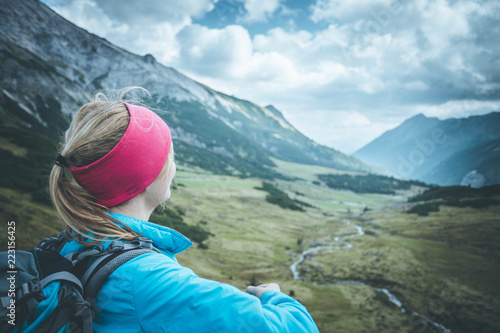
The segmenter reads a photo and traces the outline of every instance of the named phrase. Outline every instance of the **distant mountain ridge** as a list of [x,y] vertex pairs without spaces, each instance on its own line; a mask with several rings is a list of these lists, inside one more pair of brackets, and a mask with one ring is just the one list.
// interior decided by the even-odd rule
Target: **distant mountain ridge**
[[430,118],[420,114],[408,119],[399,126],[386,132],[352,155],[365,162],[383,168],[402,178],[411,179],[442,185],[459,185],[468,173],[480,169],[485,175],[484,185],[500,182],[495,161],[498,161],[498,139],[500,139],[500,112],[494,112],[484,115],[464,118],[440,120],[436,118]]
[[478,145],[462,150],[451,155],[430,171],[426,176],[428,182],[446,186],[451,185],[462,185],[474,187],[480,187],[495,184],[500,184],[500,138],[483,144]]
[[269,177],[276,173],[269,168],[275,165],[270,158],[274,157],[287,161],[326,166],[342,170],[368,172],[375,170],[355,158],[316,143],[297,131],[278,110],[271,106],[264,108],[253,103],[220,93],[188,78],[174,69],[161,65],[152,55],[139,56],[124,50],[70,23],[37,0],[28,0],[16,2],[2,0],[0,11],[1,27],[0,40],[1,76],[0,81],[0,126],[28,126],[55,139],[59,137],[67,126],[70,114],[87,101],[92,93],[101,89],[116,89],[129,86],[140,86],[146,88],[153,96],[153,105],[169,112],[162,115],[172,129],[176,153],[182,161],[222,174]]

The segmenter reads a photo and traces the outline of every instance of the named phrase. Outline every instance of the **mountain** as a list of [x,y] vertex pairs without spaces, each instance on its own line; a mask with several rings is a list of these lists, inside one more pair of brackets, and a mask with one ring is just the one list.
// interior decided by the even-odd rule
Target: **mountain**
[[140,56],[122,49],[74,25],[58,15],[38,0],[11,1],[1,0],[0,15],[0,67],[2,74],[0,81],[0,126],[28,127],[53,139],[58,139],[63,133],[73,112],[89,99],[92,93],[102,89],[117,89],[129,86],[140,86],[146,88],[152,95],[151,103],[155,108],[168,111],[161,115],[171,127],[176,153],[180,160],[220,174],[231,174],[244,177],[253,176],[266,178],[278,176],[271,168],[274,164],[271,157],[300,163],[321,165],[342,170],[369,172],[374,170],[357,159],[316,143],[299,132],[273,106],[261,107],[251,102],[218,92],[185,76],[172,68],[161,65],[150,55]]
[[468,173],[479,167],[478,161],[484,161],[487,165],[491,165],[489,157],[493,151],[487,145],[500,137],[500,112],[493,112],[486,115],[464,118],[440,120],[436,118],[430,118],[420,114],[408,119],[399,126],[386,132],[353,154],[356,157],[367,163],[383,168],[402,178],[418,180],[443,185],[460,184],[462,179]]
[[500,138],[492,141],[465,149],[455,153],[445,159],[424,176],[428,182],[443,185],[455,185],[457,184],[474,187],[478,187],[495,184],[500,184]]

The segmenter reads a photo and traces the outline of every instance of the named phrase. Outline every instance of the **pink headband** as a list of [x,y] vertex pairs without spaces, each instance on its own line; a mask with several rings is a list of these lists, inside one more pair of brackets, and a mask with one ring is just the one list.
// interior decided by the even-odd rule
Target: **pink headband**
[[171,146],[171,135],[167,124],[155,113],[143,107],[124,103],[129,111],[130,119],[129,124],[122,138],[112,150],[100,159],[88,165],[80,167],[69,166],[71,172],[77,183],[96,197],[98,203],[108,207],[112,207],[134,197],[143,191],[156,179],[166,162]]

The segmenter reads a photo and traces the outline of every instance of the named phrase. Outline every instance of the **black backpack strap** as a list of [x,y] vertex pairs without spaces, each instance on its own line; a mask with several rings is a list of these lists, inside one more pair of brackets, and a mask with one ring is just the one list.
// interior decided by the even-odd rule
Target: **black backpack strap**
[[[111,243],[106,250],[96,256],[91,256],[87,257],[84,252],[77,256],[77,271],[81,272],[80,274],[84,292],[85,299],[94,302],[100,289],[106,280],[117,268],[136,257],[148,253],[162,253],[153,247],[151,239],[140,237],[131,241],[122,241],[118,240]],[[81,270],[81,265],[85,265],[85,271]],[[90,259],[94,259],[90,266],[88,263]]]
[[85,289],[87,282],[90,277],[90,275],[95,273],[99,265],[106,260],[109,261],[110,257],[121,253],[131,251],[129,250],[146,249],[151,250],[155,252],[160,252],[152,246],[152,241],[148,239],[142,238],[135,239],[131,241],[123,242],[125,241],[115,241],[111,242],[107,249],[103,251],[96,255],[94,252],[97,249],[91,249],[80,253],[77,257],[75,261],[82,261],[87,258],[88,260],[95,259],[90,266],[85,265],[87,267],[85,272],[81,273],[81,279]]
[[66,281],[72,283],[79,289],[80,293],[83,293],[83,288],[80,280],[72,273],[65,271],[59,271],[61,272],[54,273],[46,277],[40,281],[40,285],[42,289],[47,285],[54,281],[58,280],[61,281],[61,280]]
[[111,255],[107,257],[97,265],[89,275],[85,283],[85,298],[89,300],[95,300],[100,289],[106,280],[117,268],[136,257],[149,253],[157,253],[159,252],[149,249],[142,249],[134,249]]

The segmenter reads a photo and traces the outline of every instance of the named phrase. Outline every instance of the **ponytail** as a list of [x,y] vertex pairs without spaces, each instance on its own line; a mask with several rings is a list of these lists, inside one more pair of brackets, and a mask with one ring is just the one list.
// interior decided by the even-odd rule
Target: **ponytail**
[[98,204],[96,198],[69,178],[67,174],[67,169],[58,166],[54,166],[50,175],[49,185],[51,198],[55,208],[64,225],[68,235],[70,235],[78,241],[92,246],[95,242],[86,242],[86,239],[97,240],[107,239],[108,237],[129,240],[140,236],[129,228],[124,229],[115,223],[123,225],[120,221],[105,212],[109,209],[102,205]]

